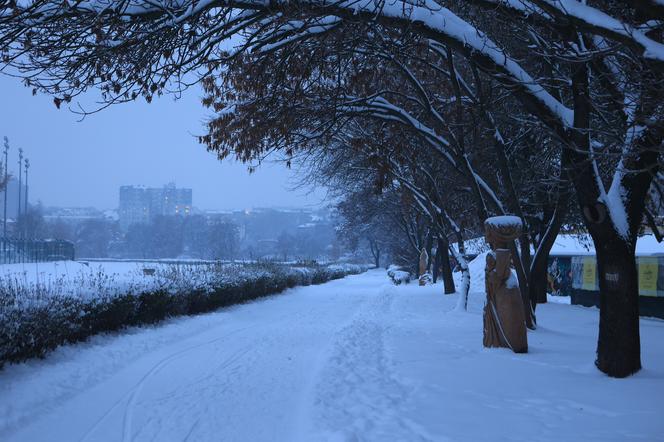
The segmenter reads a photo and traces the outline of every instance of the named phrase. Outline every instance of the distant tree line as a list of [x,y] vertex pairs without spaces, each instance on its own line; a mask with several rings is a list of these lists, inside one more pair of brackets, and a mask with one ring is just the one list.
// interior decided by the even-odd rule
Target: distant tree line
[[239,247],[239,230],[235,224],[222,220],[208,220],[202,216],[179,217],[175,216],[155,216],[150,223],[136,224],[129,226],[123,241],[124,252],[131,257],[156,258],[163,258],[183,256],[192,258],[209,259],[233,259],[238,257]]
[[311,228],[305,229],[297,229],[292,232],[285,229],[277,238],[275,258],[285,261],[296,260],[313,260],[322,258],[337,259],[343,251],[335,240],[333,230],[326,225]]
[[238,226],[228,221],[216,219],[209,220],[205,217],[196,215],[187,217],[165,216],[154,217],[150,222],[130,225],[126,232],[121,231],[117,221],[108,219],[94,218],[74,222],[60,219],[45,221],[40,206],[34,206],[19,222],[25,225],[26,238],[44,238],[64,239],[74,243],[77,257],[86,258],[104,258],[111,257],[134,258],[147,258],[154,259],[183,257],[201,259],[234,259],[239,257],[239,231]]
[[92,218],[74,221],[66,218],[46,219],[42,205],[31,206],[12,229],[12,236],[30,239],[43,239],[48,238],[68,240],[74,243],[77,258],[132,258],[149,259],[172,258],[213,259],[231,260],[237,259],[314,260],[337,258],[343,254],[340,243],[336,240],[332,226],[327,223],[312,224],[299,227],[295,224],[298,220],[293,220],[290,225],[282,220],[278,236],[273,230],[267,229],[261,219],[272,217],[272,212],[253,215],[250,234],[241,236],[241,229],[235,220],[224,217],[212,217],[201,215],[181,216],[155,216],[150,222],[132,224],[124,232],[115,220],[104,218]]

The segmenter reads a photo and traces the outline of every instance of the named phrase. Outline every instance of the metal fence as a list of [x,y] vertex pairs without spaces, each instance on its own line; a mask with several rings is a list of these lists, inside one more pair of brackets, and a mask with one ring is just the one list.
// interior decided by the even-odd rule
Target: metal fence
[[40,262],[64,260],[73,260],[75,256],[74,243],[62,240],[27,240],[0,238],[0,264],[24,263],[33,262]]

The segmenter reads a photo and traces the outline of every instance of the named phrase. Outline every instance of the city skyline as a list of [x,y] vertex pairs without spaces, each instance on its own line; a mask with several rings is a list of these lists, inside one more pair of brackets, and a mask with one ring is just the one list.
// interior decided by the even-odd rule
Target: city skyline
[[[22,148],[30,161],[30,203],[41,201],[44,206],[67,207],[93,206],[102,209],[117,209],[119,187],[123,185],[143,185],[156,188],[172,181],[178,186],[192,188],[196,196],[195,206],[209,210],[238,210],[250,207],[318,207],[324,202],[324,192],[320,189],[294,189],[297,178],[294,172],[281,163],[265,162],[253,173],[248,173],[247,166],[229,159],[221,162],[197,142],[196,135],[202,134],[207,113],[199,101],[200,90],[193,88],[176,101],[172,96],[159,97],[151,105],[141,101],[114,106],[83,118],[63,106],[58,111],[49,96],[33,95],[14,78],[0,77],[0,89],[13,106],[13,111],[6,114],[0,134],[9,138],[9,173],[17,175],[18,148]],[[81,105],[91,108],[90,97],[80,97],[89,103]]]

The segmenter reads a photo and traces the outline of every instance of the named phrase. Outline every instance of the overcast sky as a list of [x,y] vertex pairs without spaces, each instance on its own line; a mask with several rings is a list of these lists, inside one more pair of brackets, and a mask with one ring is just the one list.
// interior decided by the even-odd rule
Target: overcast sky
[[291,191],[295,176],[281,164],[266,164],[250,175],[244,165],[226,159],[222,164],[197,141],[195,135],[203,133],[203,122],[210,113],[199,104],[200,90],[192,89],[176,102],[171,96],[155,99],[150,105],[142,101],[117,105],[79,121],[80,117],[63,106],[59,111],[48,96],[32,96],[30,89],[23,87],[19,80],[0,75],[0,91],[2,115],[0,133],[9,137],[10,147],[9,171],[17,172],[17,148],[22,147],[31,164],[29,180],[31,202],[42,201],[45,206],[92,206],[104,209],[118,207],[118,186],[128,184],[160,186],[174,180],[178,187],[192,187],[194,206],[204,209],[235,209],[272,206],[314,206],[322,204],[323,191],[311,193],[305,190]]

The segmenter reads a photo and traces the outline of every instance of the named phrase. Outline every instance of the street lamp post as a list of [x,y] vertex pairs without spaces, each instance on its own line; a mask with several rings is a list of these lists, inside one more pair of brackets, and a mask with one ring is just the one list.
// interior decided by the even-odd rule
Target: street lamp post
[[18,194],[18,208],[16,221],[16,225],[18,228],[18,223],[21,213],[22,191],[21,186],[22,188],[22,181],[23,153],[23,149],[19,147],[19,158],[18,167],[19,171]]
[[8,179],[8,158],[9,142],[7,137],[5,135],[4,140],[4,153],[5,157],[4,168],[4,179],[6,182],[4,190],[4,207],[3,216],[4,214],[3,221],[3,238],[7,238],[7,203]]
[[[24,162],[25,168],[25,197],[24,212],[27,219],[28,211],[28,170],[30,166],[30,164],[28,158],[25,158]],[[26,219],[25,226],[24,225],[25,235],[24,235],[27,239],[27,228],[28,230],[27,221]]]

